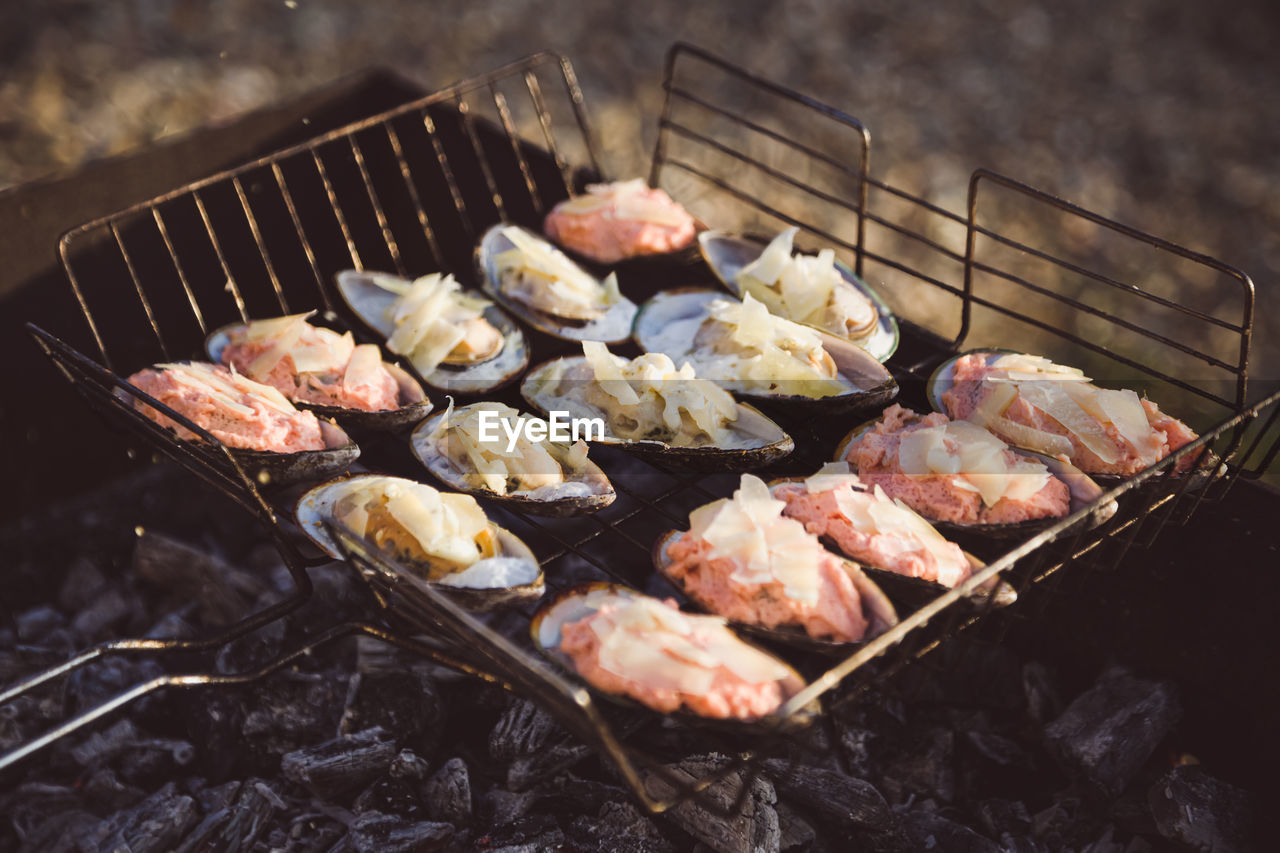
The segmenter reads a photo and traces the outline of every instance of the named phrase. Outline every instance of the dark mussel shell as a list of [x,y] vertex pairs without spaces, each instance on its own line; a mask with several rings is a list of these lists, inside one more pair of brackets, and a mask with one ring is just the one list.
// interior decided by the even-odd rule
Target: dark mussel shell
[[[743,289],[735,280],[740,270],[758,258],[770,240],[752,236],[736,236],[718,231],[704,231],[697,236],[703,258],[719,280],[738,298],[742,297]],[[887,361],[898,348],[900,333],[896,318],[879,294],[845,264],[837,259],[835,265],[847,283],[870,300],[877,313],[877,324],[867,335],[851,340],[881,362]]]
[[[413,571],[413,565],[392,562],[371,543],[366,543],[368,550],[363,557],[397,582],[428,585],[466,609],[482,612],[527,604],[541,598],[545,590],[545,577],[534,554],[525,543],[509,531],[491,522],[503,557],[511,557],[538,567],[535,579],[525,584],[503,587],[464,587],[429,581]],[[306,492],[297,503],[295,513],[298,524],[311,541],[332,558],[343,561],[347,556],[329,527],[337,522],[332,518],[332,508],[335,502],[351,484],[370,479],[399,479],[370,474],[333,479]]]
[[[586,617],[595,610],[584,601],[589,594],[599,591],[607,592],[626,597],[644,597],[642,593],[624,586],[603,582],[590,582],[562,590],[542,603],[531,619],[530,632],[534,646],[546,657],[574,677],[587,683],[578,673],[571,658],[559,649],[561,625]],[[750,721],[701,717],[685,711],[674,712],[671,716],[682,721],[696,724],[721,726],[740,730],[743,726],[767,729],[783,724],[792,727],[806,725],[812,722],[820,710],[818,703],[814,702],[788,713],[788,706],[784,703],[781,714]],[[592,685],[593,691],[625,707],[650,709],[631,697],[610,693]],[[789,666],[791,674],[783,688],[790,698],[806,685],[804,679]]]
[[[508,227],[521,227],[500,223],[485,232],[476,248],[475,256],[478,273],[485,293],[539,331],[564,340],[580,341],[587,340],[615,344],[629,339],[637,306],[625,296],[608,308],[602,316],[593,320],[573,320],[536,310],[507,294],[501,287],[496,265],[497,256],[515,245],[501,232]],[[521,229],[557,253],[564,254],[543,237],[525,229]]]
[[[250,479],[262,487],[287,485],[330,477],[348,469],[360,455],[360,447],[336,424],[320,417],[319,425],[326,447],[321,450],[309,450],[287,453],[239,448],[223,445]],[[131,407],[150,406],[137,391],[137,395],[117,388],[116,396]],[[173,440],[184,441],[175,434]]]
[[[702,471],[746,471],[764,467],[790,454],[794,448],[794,441],[782,428],[751,406],[739,402],[737,406],[738,418],[734,425],[735,430],[742,438],[743,446],[680,446],[649,439],[632,440],[606,434],[598,443],[619,448],[656,462]],[[607,424],[609,419],[600,411],[583,409],[580,403],[556,403],[564,399],[546,387],[550,382],[548,375],[555,365],[586,361],[583,356],[569,356],[543,363],[530,370],[521,385],[521,394],[528,404],[545,416],[554,408],[568,409],[580,417],[602,417]]]
[[[954,373],[957,361],[965,356],[982,355],[987,363],[1003,355],[1020,354],[1016,351],[997,348],[986,348],[962,352],[942,362],[933,372],[927,381],[926,390],[928,402],[935,410],[951,416],[941,397],[955,385]],[[1217,456],[1211,450],[1205,449],[1206,457],[1185,472],[1173,472],[1171,467],[1148,483],[1146,487],[1168,488],[1172,482],[1181,487],[1186,477],[1191,479],[1184,484],[1187,489],[1194,490],[1201,488],[1216,478],[1226,473]],[[1088,474],[1097,483],[1107,489],[1111,489],[1128,479],[1125,475],[1108,473]]]
[[[1106,490],[1074,466],[1052,457],[1015,447],[1009,447],[1014,453],[1043,463],[1051,474],[1066,483],[1070,493],[1068,515],[1093,505],[1093,510],[1083,521],[1089,529],[1108,521],[1119,508],[1114,500],[1094,506],[1104,494]],[[937,529],[945,533],[975,534],[995,538],[1028,537],[1057,523],[1061,518],[1032,519],[1020,522],[993,524],[966,524],[928,519]],[[876,421],[869,421],[855,428],[840,441],[832,458],[836,461],[846,461],[849,447],[875,426]]]
[[[352,429],[371,431],[395,431],[418,422],[433,409],[418,381],[398,363],[383,361],[384,366],[396,381],[398,388],[398,408],[390,410],[370,411],[299,401],[292,401],[296,407],[314,412],[319,418],[330,418]],[[245,323],[234,323],[220,328],[208,336],[205,346],[206,352],[215,363],[222,363],[222,354],[229,343],[230,334],[247,327]]]
[[[765,627],[750,623],[730,622],[735,628],[762,640],[780,643],[799,649],[833,656],[846,655],[863,643],[886,631],[898,622],[895,608],[887,595],[857,564],[847,560],[841,560],[863,602],[870,604],[867,635],[857,642],[846,642],[812,638],[800,626]],[[687,532],[671,529],[659,537],[652,550],[652,559],[658,572],[699,607],[707,612],[716,612],[686,591],[681,581],[671,576],[668,571],[671,561],[668,552],[670,546]]]
[[413,432],[410,439],[413,452],[432,475],[449,488],[499,503],[512,509],[534,515],[560,517],[593,513],[611,504],[617,495],[606,475],[595,463],[588,459],[584,470],[568,482],[582,485],[590,490],[588,494],[573,494],[556,497],[539,497],[518,493],[501,495],[481,487],[469,485],[455,460],[440,452],[429,440],[429,436],[439,427],[441,419],[450,414],[446,409],[422,422]]
[[[523,333],[516,322],[498,306],[492,305],[483,311],[483,318],[502,335],[503,345],[493,357],[467,364],[442,363],[428,375],[420,377],[431,388],[457,394],[475,394],[488,392],[511,382],[527,367],[529,359],[528,347]],[[385,311],[398,297],[375,283],[378,278],[405,280],[385,273],[354,270],[347,270],[337,274],[337,289],[352,312],[384,341],[394,332],[394,326],[385,319]]]
[[[812,329],[822,340],[823,347],[834,361],[838,375],[850,387],[845,393],[821,398],[756,391],[732,391],[735,395],[761,403],[814,412],[837,412],[866,411],[883,408],[898,394],[898,386],[888,370],[859,346],[817,329]],[[641,349],[647,352],[664,352],[678,365],[692,348],[694,336],[709,313],[710,303],[717,299],[729,299],[723,293],[703,288],[690,287],[664,291],[646,302],[637,315],[634,327],[634,339]]]

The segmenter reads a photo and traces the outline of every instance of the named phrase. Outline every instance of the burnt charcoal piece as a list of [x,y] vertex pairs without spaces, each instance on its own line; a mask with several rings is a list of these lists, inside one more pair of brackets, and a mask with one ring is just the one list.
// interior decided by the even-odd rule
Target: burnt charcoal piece
[[401,751],[392,762],[389,768],[389,775],[393,778],[411,781],[421,781],[427,778],[430,772],[430,766],[427,761],[412,751],[407,749]]
[[374,812],[392,814],[411,819],[420,819],[426,816],[422,801],[413,785],[406,781],[392,778],[388,775],[377,780],[357,797],[351,808],[355,813]]
[[873,831],[889,830],[894,826],[895,819],[885,799],[871,783],[834,771],[795,765],[781,759],[768,759],[761,764],[781,794],[815,811],[824,817],[843,827]]
[[920,809],[915,809],[900,815],[902,825],[915,850],[936,850],[948,853],[1002,853],[1001,846],[971,829],[933,812]]
[[1253,805],[1247,793],[1206,773],[1199,766],[1180,766],[1172,769],[1159,778],[1148,791],[1147,799],[1158,830],[1162,836],[1198,849],[1209,849],[1217,853],[1252,850],[1255,829]]
[[1003,768],[1013,768],[1027,770],[1035,770],[1034,757],[1014,741],[992,732],[974,730],[965,732],[964,737],[973,750],[984,759],[994,765]]
[[[772,783],[761,775],[750,778],[738,769],[694,796],[665,812],[666,818],[691,836],[720,853],[741,853],[780,850],[781,832],[775,808],[776,794]],[[693,784],[723,768],[730,760],[725,756],[713,754],[689,758],[664,768],[667,773],[647,772],[644,776],[645,790],[650,796],[663,799],[673,796],[680,787]],[[736,813],[731,808],[742,792],[744,784],[750,785]]]
[[1030,831],[1031,819],[1026,806],[1021,802],[1002,799],[992,799],[982,802],[977,809],[977,813],[983,829],[992,837],[997,838],[1007,834],[1014,835],[1023,835]]
[[1162,739],[1169,733],[1180,718],[1181,710],[1174,687],[1169,683],[1137,679],[1123,669],[1116,668],[1104,673],[1097,685],[1075,699],[1060,716],[1046,727],[1045,734],[1050,750],[1067,769],[1085,777],[1105,795],[1115,796],[1122,792]]
[[80,849],[79,842],[98,826],[102,819],[86,811],[74,810],[63,812],[48,818],[24,838],[18,853],[79,853]]
[[539,853],[543,851],[558,850],[564,848],[565,836],[553,817],[546,815],[539,815],[520,819],[475,840],[475,849],[487,853]]
[[1052,675],[1046,665],[1033,661],[1024,665],[1022,672],[1022,682],[1028,715],[1037,723],[1044,724],[1055,718],[1061,713],[1063,705],[1062,699]]
[[591,749],[576,740],[558,724],[552,716],[533,703],[524,699],[514,698],[491,732],[489,739],[489,755],[496,760],[511,762],[508,769],[507,786],[514,791],[524,790],[540,780],[570,767],[591,754]]
[[366,811],[352,823],[349,836],[353,849],[362,853],[427,853],[431,851],[448,849],[455,831],[450,824],[409,821],[397,816]]
[[380,728],[373,728],[354,735],[343,736],[318,745],[294,751],[283,756],[280,767],[281,773],[290,780],[303,785],[321,799],[332,799],[351,792],[368,784],[388,769],[397,752],[395,742],[386,739],[388,734]]
[[921,733],[908,742],[910,751],[898,756],[886,766],[883,777],[882,786],[886,795],[894,802],[902,802],[912,793],[933,797],[949,802],[954,799],[956,782],[954,751],[954,734],[949,729],[934,728]]
[[161,533],[146,530],[138,537],[133,554],[132,567],[137,576],[163,589],[171,597],[173,606],[188,601],[199,602],[199,617],[206,625],[224,625],[239,620],[252,611],[254,603],[268,588],[259,578],[208,553]]
[[852,775],[859,778],[872,778],[876,766],[873,759],[872,746],[878,735],[871,729],[848,725],[841,725],[837,719],[837,727],[841,752],[847,768]]
[[442,714],[439,694],[429,677],[415,671],[403,669],[397,672],[372,672],[359,675],[358,686],[343,715],[340,731],[347,733],[379,726],[395,734],[398,740],[423,756],[433,752],[439,740]]
[[[194,700],[192,709],[198,719],[191,724],[193,733],[211,729],[208,742],[193,734],[192,738],[213,748],[213,742],[221,742],[223,748],[230,749],[235,762],[246,767],[245,774],[262,775],[275,772],[280,756],[330,737],[337,727],[343,701],[349,690],[349,675],[337,672],[304,672],[282,671],[253,686],[224,694],[232,700],[217,716],[203,712]],[[218,691],[206,691],[199,701],[206,703],[219,699]]]
[[[67,679],[67,693],[71,708],[77,712],[89,709],[105,701],[126,689],[165,674],[156,660],[121,657],[109,657],[75,672]],[[142,698],[132,707],[135,713],[141,713],[155,705],[156,695]]]
[[517,823],[529,813],[539,798],[537,792],[533,791],[515,793],[495,787],[484,794],[480,799],[480,812],[483,817],[484,822],[495,827],[502,827]]
[[87,607],[91,604],[94,598],[105,587],[107,580],[102,571],[94,561],[87,556],[81,555],[73,559],[67,569],[58,593],[58,604],[65,612],[75,612]]
[[222,674],[233,674],[254,671],[269,663],[279,655],[286,637],[286,625],[284,620],[275,620],[250,633],[232,640],[220,649],[216,657],[215,666],[216,671]]
[[675,849],[671,842],[664,837],[653,822],[629,803],[614,802],[603,805],[596,817],[581,815],[573,820],[566,833],[566,839],[573,849],[591,850],[597,853],[674,853]]
[[142,626],[133,624],[130,617],[136,618],[144,609],[138,597],[124,592],[116,586],[109,586],[93,599],[88,607],[77,612],[72,622],[72,628],[86,642],[95,642],[107,639],[123,631],[131,633],[130,628],[140,630]]
[[454,757],[445,762],[425,784],[422,789],[423,800],[425,801],[428,815],[431,819],[450,823],[457,827],[465,827],[471,823],[472,810],[470,778],[466,763],[460,758]]
[[816,838],[816,830],[795,810],[781,800],[775,804],[775,809],[778,815],[781,834],[780,849],[784,851],[800,848],[807,850]]
[[250,848],[266,829],[277,808],[278,796],[264,783],[258,780],[249,780],[240,785],[236,798],[222,808],[208,812],[200,823],[176,849],[175,853],[229,853]]
[[114,771],[108,768],[103,768],[92,774],[84,784],[83,791],[88,802],[99,808],[117,810],[130,806],[145,797],[145,792],[139,787],[122,783]]
[[46,605],[39,605],[17,614],[15,621],[17,635],[23,644],[51,645],[46,641],[54,631],[65,626],[67,621],[64,615],[54,607]]
[[596,815],[605,804],[626,801],[632,795],[621,787],[589,779],[581,779],[568,775],[557,777],[538,789],[540,796],[537,805],[538,810],[556,813],[578,815]]
[[172,850],[199,818],[195,803],[191,797],[177,794],[175,785],[171,782],[131,809],[123,810],[100,822],[79,839],[79,850],[83,853],[113,853],[126,849],[132,853],[160,853]]

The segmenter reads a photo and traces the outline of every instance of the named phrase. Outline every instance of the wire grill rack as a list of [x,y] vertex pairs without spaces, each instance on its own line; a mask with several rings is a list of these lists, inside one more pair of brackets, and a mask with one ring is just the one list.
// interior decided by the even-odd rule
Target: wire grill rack
[[[1238,476],[1257,476],[1278,451],[1245,429],[1269,408],[1268,429],[1276,424],[1277,396],[1251,404],[1246,396],[1254,285],[1242,272],[989,171],[974,172],[960,214],[870,176],[870,135],[858,120],[689,45],[676,44],[668,56],[663,109],[650,177],[703,220],[723,229],[771,233],[784,223],[833,248],[888,299],[903,322],[902,344],[891,362],[906,404],[924,408],[923,383],[934,365],[963,346],[993,344],[1044,353],[1110,381],[1136,383],[1161,399],[1182,398],[1202,438],[1104,496],[1120,510],[1100,528],[1081,524],[1095,505],[1020,543],[966,542],[988,565],[964,586],[933,597],[843,661],[803,661],[811,685],[787,705],[779,725],[754,732],[750,751],[716,775],[756,767],[755,758],[794,743],[796,712],[814,699],[832,705],[853,700],[961,631],[979,625],[996,641],[1014,620],[1032,618],[1066,568],[1110,570],[1169,523],[1185,520],[1200,501],[1219,498]],[[258,482],[210,436],[120,378],[153,362],[200,356],[206,333],[228,322],[316,308],[332,324],[361,327],[343,314],[332,284],[335,272],[352,267],[417,275],[442,269],[473,283],[472,244],[488,225],[505,220],[536,228],[549,206],[602,175],[579,86],[568,60],[546,52],[77,228],[63,237],[59,252],[86,324],[57,334],[31,327],[37,342],[94,409],[238,501],[269,529],[294,575],[294,595],[214,638],[197,642],[121,641],[103,644],[0,694],[0,704],[106,655],[208,651],[296,608],[311,594],[305,567],[322,559],[300,551],[287,511],[291,494]],[[153,689],[199,687],[262,678],[314,647],[357,632],[371,635],[516,690],[546,705],[569,730],[607,755],[642,803],[657,812],[694,795],[717,777],[674,783],[675,794],[659,796],[651,783],[663,759],[628,744],[640,722],[592,696],[530,653],[522,613],[492,621],[464,612],[398,566],[334,531],[386,610],[377,620],[336,626],[260,670],[224,676],[196,672],[143,683],[3,757],[1,770]],[[619,490],[616,503],[593,517],[538,519],[491,507],[490,515],[527,541],[543,562],[550,589],[603,578],[661,594],[676,594],[651,572],[649,550],[659,532],[686,524],[688,510],[732,491],[737,477],[693,475],[600,447],[591,451]],[[815,423],[780,417],[798,450],[765,475],[808,474],[826,460],[849,424]],[[403,437],[361,437],[362,463],[378,471],[421,477]],[[621,286],[637,300],[665,287],[711,281],[707,270],[684,266],[653,280],[625,277]],[[182,443],[121,400],[122,389],[152,404],[206,440]],[[1022,601],[999,611],[967,596],[997,573],[1017,588]],[[1181,458],[1205,448],[1202,476],[1162,477]],[[568,344],[532,333],[534,361],[568,352]],[[520,404],[511,390],[485,396]]]

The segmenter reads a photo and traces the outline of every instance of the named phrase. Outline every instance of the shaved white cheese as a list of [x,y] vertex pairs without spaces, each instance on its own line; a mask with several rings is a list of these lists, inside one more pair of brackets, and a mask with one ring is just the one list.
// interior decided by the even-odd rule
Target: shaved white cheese
[[[1007,445],[981,426],[965,421],[952,421],[947,424],[917,429],[904,433],[899,441],[898,464],[901,471],[909,476],[948,476],[956,487],[980,493],[985,506],[992,506],[1006,496],[1020,501],[1039,491],[1049,480],[1047,469],[1038,462],[1021,459],[1012,466],[1006,457]],[[1012,476],[1013,466],[1022,474],[1036,473],[1034,478]],[[1032,491],[1026,490],[1038,483]]]
[[767,285],[772,285],[778,280],[791,257],[793,241],[799,229],[795,227],[790,227],[779,233],[756,259],[744,267],[738,274],[739,278],[748,277]]
[[256,380],[260,380],[268,375],[280,360],[287,355],[297,344],[307,327],[306,315],[294,315],[289,322],[278,327],[278,331],[271,338],[271,345],[247,366],[247,375]]
[[847,485],[853,488],[861,488],[861,482],[856,473],[852,471],[850,464],[844,460],[825,463],[820,470],[806,479],[805,484],[806,491],[811,494],[832,490]]
[[375,384],[383,371],[380,352],[377,346],[373,344],[366,344],[355,347],[349,360],[342,380],[344,389],[348,393],[354,393],[358,388]]
[[611,354],[604,343],[593,341],[584,341],[582,345],[584,354],[593,372],[595,378],[603,390],[623,405],[632,405],[639,402],[639,397],[629,383],[623,373],[624,360]]
[[1144,464],[1149,465],[1159,461],[1162,442],[1152,428],[1140,400],[1135,392],[1127,389],[1121,390],[1096,389],[1096,397],[1109,422],[1113,424],[1122,437],[1132,446]]
[[244,340],[252,342],[272,338],[294,327],[300,320],[305,321],[317,312],[313,310],[308,312],[268,319],[251,321],[244,330]]
[[1118,448],[1099,423],[1085,411],[1058,384],[1040,381],[1019,384],[1019,392],[1023,400],[1055,420],[1072,433],[1105,464],[1112,464],[1119,458]]

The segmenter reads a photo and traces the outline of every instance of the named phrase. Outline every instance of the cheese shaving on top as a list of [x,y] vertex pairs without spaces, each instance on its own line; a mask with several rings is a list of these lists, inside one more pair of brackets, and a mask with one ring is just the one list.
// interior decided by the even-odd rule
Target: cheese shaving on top
[[372,279],[378,286],[397,294],[397,298],[386,310],[385,319],[395,326],[387,342],[387,348],[396,354],[406,356],[421,375],[428,376],[456,350],[465,349],[468,330],[478,324],[489,326],[481,317],[491,302],[462,292],[461,286],[452,276],[435,273],[417,278],[406,289],[402,283],[388,277],[376,277]]
[[744,584],[780,583],[787,597],[806,604],[816,604],[821,584],[819,566],[829,556],[816,537],[808,533],[802,523],[782,516],[786,503],[774,498],[765,484],[754,475],[744,474],[732,498],[719,500],[692,511],[689,535],[712,546],[707,559],[727,559],[735,565],[731,580]]
[[570,318],[593,319],[621,300],[615,273],[611,274],[602,282],[585,271],[554,246],[515,226],[502,228],[502,234],[514,247],[499,253],[494,262],[503,290],[545,313]]
[[908,476],[950,476],[957,487],[979,493],[985,505],[989,507],[1006,498],[1016,501],[1025,500],[1038,493],[1052,477],[1043,463],[1020,457],[1011,462],[1006,457],[1007,445],[984,428],[965,421],[953,421],[946,424],[913,430],[902,435],[898,451],[899,468]]
[[[500,495],[532,491],[564,484],[567,476],[581,471],[587,459],[587,445],[580,441],[570,446],[549,441],[533,442],[515,425],[524,418],[518,410],[497,402],[482,402],[456,409],[450,397],[449,406],[439,419],[436,429],[428,438],[438,452],[461,470],[469,483]],[[482,427],[482,419],[489,424],[489,440],[485,440],[486,431]],[[589,487],[581,485],[582,494],[589,493]],[[508,446],[514,442],[514,446],[508,453]]]
[[[410,537],[422,554],[459,568],[470,566],[487,554],[483,541],[492,536],[491,525],[474,498],[468,495],[440,492],[424,484],[396,478],[374,478],[370,480],[356,480],[334,504],[334,519],[362,538],[376,542],[388,535]],[[387,531],[382,527],[388,514],[399,530]]]
[[617,676],[641,682],[656,689],[677,691],[697,697],[711,690],[718,669],[727,669],[747,684],[763,684],[786,679],[792,673],[786,665],[769,655],[746,644],[731,631],[719,616],[684,614],[672,604],[644,596],[622,596],[598,589],[585,597],[584,604],[598,612],[589,625],[600,641],[599,665]]
[[701,375],[724,381],[727,386],[738,391],[764,390],[773,393],[813,397],[833,396],[847,392],[851,385],[840,377],[817,332],[771,313],[765,305],[746,293],[742,302],[718,298],[709,304],[709,318],[695,337],[695,348],[687,355]]
[[740,269],[734,279],[744,291],[764,303],[772,313],[800,323],[810,324],[841,337],[861,336],[873,327],[877,319],[876,308],[868,298],[845,279],[835,264],[834,250],[824,248],[815,256],[792,254],[792,244],[798,229],[792,226],[776,236],[758,258]]
[[557,212],[582,215],[612,208],[612,218],[645,222],[672,228],[683,227],[689,220],[689,215],[663,195],[655,198],[643,179],[637,178],[631,180],[587,185],[585,194],[567,200],[557,205]]
[[612,354],[602,342],[583,341],[583,352],[596,380],[591,384],[601,392],[597,396],[587,389],[586,396],[605,412],[610,423],[610,431],[625,438],[660,438],[674,443],[695,438],[698,432],[705,433],[714,443],[723,440],[727,433],[727,425],[737,419],[737,406],[729,393],[711,382],[697,377],[693,367],[685,362],[678,371],[668,355],[650,352],[630,361]]
[[265,344],[264,348],[245,368],[245,373],[255,381],[265,382],[280,361],[287,356],[292,360],[295,374],[322,373],[341,373],[351,357],[356,346],[351,333],[341,334],[325,328],[310,325],[307,320],[316,312],[312,311],[283,317],[252,321],[241,331],[232,333],[230,343]]

